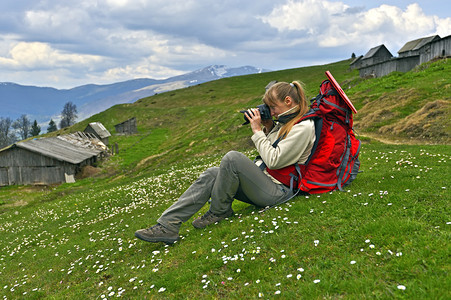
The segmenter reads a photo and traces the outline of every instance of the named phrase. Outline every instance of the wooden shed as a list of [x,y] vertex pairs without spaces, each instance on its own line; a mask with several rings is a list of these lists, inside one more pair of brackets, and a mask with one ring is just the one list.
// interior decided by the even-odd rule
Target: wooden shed
[[402,48],[398,51],[399,57],[404,57],[409,56],[420,55],[420,49],[426,45],[436,41],[442,40],[441,39],[439,35],[433,35],[435,36],[426,37],[407,42]]
[[365,67],[369,65],[371,65],[389,60],[393,57],[393,56],[389,50],[383,44],[376,47],[370,49],[361,59],[361,67]]
[[0,150],[0,186],[11,185],[44,185],[67,182],[75,182],[74,176],[84,166],[93,164],[103,157],[108,148],[99,140],[93,136],[80,133],[75,134],[48,138],[35,139],[16,143],[6,148]]
[[115,126],[116,133],[121,134],[136,134],[137,132],[137,125],[136,118],[134,117],[116,125]]
[[111,136],[110,132],[106,129],[102,123],[98,122],[92,122],[94,123],[89,123],[87,127],[85,128],[84,132],[93,134],[106,145],[108,146],[109,144],[109,137]]
[[427,62],[436,58],[445,58],[451,56],[451,35],[441,39],[438,35],[426,37],[407,42],[398,52],[399,56],[394,58],[384,45],[377,46],[369,50],[367,54],[360,59],[358,57],[349,64],[351,69],[357,68],[361,77],[371,76],[376,77],[384,76],[394,71],[402,72],[406,72],[414,68],[420,64]]

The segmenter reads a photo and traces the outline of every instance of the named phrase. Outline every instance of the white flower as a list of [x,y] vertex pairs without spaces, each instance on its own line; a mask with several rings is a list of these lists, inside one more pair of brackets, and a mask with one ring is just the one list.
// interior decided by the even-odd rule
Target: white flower
[[281,294],[281,291],[279,290],[278,289],[275,293],[276,295]]
[[162,287],[157,291],[160,293],[165,291],[167,289],[163,287]]
[[319,281],[321,280],[317,279],[313,281],[315,284],[321,282]]
[[296,278],[297,278],[298,281],[302,276],[301,274],[300,274],[298,274]]
[[401,290],[405,290],[407,288],[403,285],[398,285],[397,288]]
[[353,265],[354,264],[356,264],[356,262],[357,261],[353,260],[349,263]]

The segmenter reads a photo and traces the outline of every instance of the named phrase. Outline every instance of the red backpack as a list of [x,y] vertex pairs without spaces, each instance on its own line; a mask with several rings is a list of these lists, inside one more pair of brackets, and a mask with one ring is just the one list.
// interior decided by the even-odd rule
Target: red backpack
[[359,155],[361,143],[355,136],[353,130],[353,113],[357,112],[348,98],[328,70],[326,74],[329,79],[322,82],[318,96],[312,99],[309,112],[304,115],[297,123],[310,119],[314,120],[316,139],[312,151],[307,161],[303,165],[295,164],[281,169],[273,170],[266,168],[267,172],[277,180],[290,187],[294,191],[312,194],[323,193],[337,189],[341,190],[355,179],[360,168]]

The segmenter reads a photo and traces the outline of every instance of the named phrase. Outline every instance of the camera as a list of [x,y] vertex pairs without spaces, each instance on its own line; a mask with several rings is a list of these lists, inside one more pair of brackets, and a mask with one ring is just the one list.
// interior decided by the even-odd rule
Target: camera
[[[260,104],[262,105],[258,105],[257,107],[259,110],[261,117],[262,120],[267,120],[272,119],[271,114],[269,107],[265,104]],[[249,123],[249,119],[247,117],[247,110],[241,110],[240,112],[244,114],[244,117],[245,123],[243,123],[243,125]]]

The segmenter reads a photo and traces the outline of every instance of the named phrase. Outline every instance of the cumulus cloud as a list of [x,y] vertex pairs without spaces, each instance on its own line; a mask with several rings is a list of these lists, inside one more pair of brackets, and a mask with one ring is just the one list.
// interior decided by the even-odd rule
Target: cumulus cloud
[[0,66],[7,68],[15,68],[24,67],[29,69],[32,68],[40,68],[45,69],[58,67],[64,67],[76,65],[81,66],[89,66],[101,62],[101,57],[92,55],[87,55],[67,53],[53,49],[50,45],[38,42],[19,42],[10,49],[9,57],[0,57]]
[[81,0],[77,1],[48,0],[44,1],[32,1],[0,2],[0,81],[12,81],[39,84],[48,79],[47,85],[57,84],[66,87],[89,83],[107,83],[141,77],[160,79],[178,75],[212,64],[227,64],[233,66],[252,65],[273,70],[325,63],[350,57],[352,51],[363,55],[368,49],[383,43],[389,48],[396,51],[407,41],[434,34],[445,36],[451,32],[451,18],[434,16],[423,11],[430,6],[415,4],[404,7],[392,5],[380,5],[352,0],[271,0],[247,1],[238,0],[218,1],[196,0]]
[[262,20],[281,32],[292,31],[304,32],[308,35],[315,38],[319,47],[337,47],[347,45],[355,45],[376,46],[382,43],[398,46],[410,40],[429,35],[438,34],[446,37],[451,31],[451,18],[439,18],[435,16],[427,16],[419,5],[415,3],[407,6],[405,10],[398,7],[385,4],[365,11],[360,7],[353,8],[341,2],[307,0],[303,1],[290,0],[285,4],[275,7],[269,15],[263,16]]

